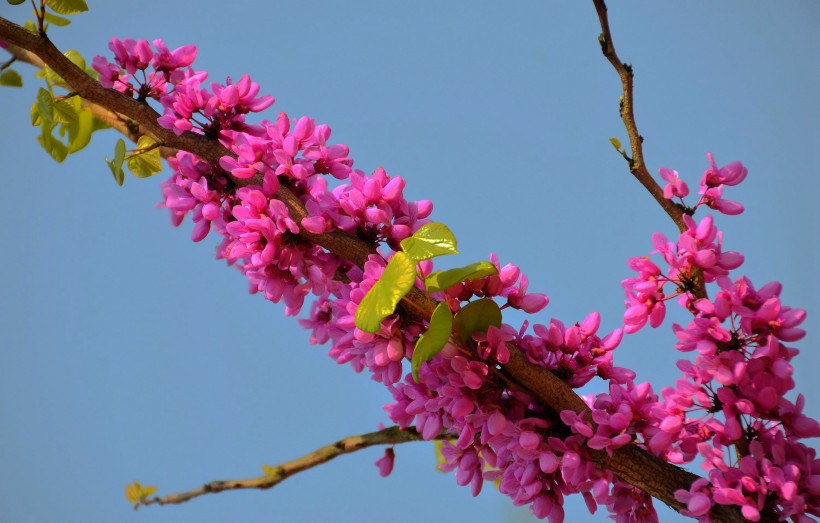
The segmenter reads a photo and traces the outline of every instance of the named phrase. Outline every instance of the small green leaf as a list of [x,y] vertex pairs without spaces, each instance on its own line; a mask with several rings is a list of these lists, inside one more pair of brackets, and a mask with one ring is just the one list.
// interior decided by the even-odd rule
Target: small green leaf
[[622,143],[616,138],[613,137],[609,139],[610,142],[616,150],[620,152]]
[[144,135],[139,138],[137,145],[138,151],[129,156],[127,160],[127,165],[129,170],[135,176],[139,178],[147,178],[161,171],[162,167],[160,151],[158,147],[152,147],[157,143],[151,138]]
[[103,130],[111,128],[110,127],[107,123],[97,118],[94,118],[93,125],[93,132],[95,132],[99,130]]
[[66,124],[76,122],[78,118],[78,115],[72,104],[66,100],[59,100],[53,103],[53,119],[55,123],[61,123]]
[[275,478],[279,478],[283,475],[284,471],[281,466],[274,467],[264,464],[261,466],[265,476],[267,476]]
[[32,126],[40,126],[42,119],[40,118],[39,109],[37,102],[35,101],[32,105],[30,112]]
[[425,285],[428,293],[436,292],[447,289],[456,284],[464,280],[480,278],[498,273],[495,266],[488,261],[481,261],[460,268],[456,268],[441,272],[435,272],[429,275],[425,280]]
[[461,341],[465,341],[471,338],[472,334],[476,332],[486,332],[490,325],[500,327],[502,319],[500,308],[492,299],[487,298],[483,298],[469,303],[458,311],[455,316],[454,324],[456,333]]
[[417,261],[426,260],[438,256],[458,253],[457,248],[456,239],[452,232],[446,225],[439,223],[428,223],[422,227],[411,236],[401,241],[401,246],[404,251],[412,260]]
[[388,263],[381,277],[368,292],[359,304],[355,314],[355,326],[365,332],[375,333],[380,330],[382,321],[394,311],[399,302],[413,286],[416,278],[416,274],[413,261],[402,252],[397,252]]
[[441,351],[446,344],[452,332],[453,324],[453,317],[448,305],[444,302],[440,302],[434,311],[431,318],[428,329],[417,341],[414,350],[412,360],[412,373],[414,378],[418,383],[418,371],[422,363],[427,362]]
[[23,4],[26,0],[7,0],[7,2],[11,5],[19,5]]
[[122,166],[125,159],[126,145],[123,139],[118,139],[115,146],[115,150],[114,159],[109,161],[106,156],[105,161],[109,167],[113,175],[115,180],[119,186],[122,186],[124,182],[124,174]]
[[78,51],[73,49],[71,49],[63,53],[70,61],[76,65],[81,69],[86,70],[86,61]]
[[71,15],[83,12],[88,11],[88,7],[85,0],[46,0],[46,4],[55,12],[64,15]]
[[52,24],[56,26],[67,26],[72,22],[69,19],[52,14],[53,13],[46,12],[44,17],[45,21]]
[[52,136],[52,132],[54,128],[54,124],[44,122],[41,127],[41,134],[37,139],[41,146],[50,154],[53,159],[59,163],[62,163],[68,155],[67,146],[57,139]]
[[125,495],[129,502],[133,504],[138,504],[145,501],[149,496],[157,491],[157,487],[153,486],[142,486],[139,482],[135,481],[134,483],[126,486],[125,489]]
[[74,153],[86,147],[90,141],[93,132],[94,120],[94,116],[91,111],[83,107],[81,102],[78,98],[75,105],[75,109],[79,106],[77,122],[69,127],[68,149],[70,153]]
[[71,90],[70,86],[52,69],[46,65],[36,73],[34,77],[47,79],[45,80],[54,86],[58,86],[66,89],[67,90]]
[[19,73],[14,70],[9,69],[0,74],[0,86],[17,87],[23,87],[22,78]]
[[49,91],[41,87],[38,91],[36,99],[36,103],[39,115],[44,122],[49,123],[53,123],[54,119],[53,114],[54,111],[53,106],[53,97]]

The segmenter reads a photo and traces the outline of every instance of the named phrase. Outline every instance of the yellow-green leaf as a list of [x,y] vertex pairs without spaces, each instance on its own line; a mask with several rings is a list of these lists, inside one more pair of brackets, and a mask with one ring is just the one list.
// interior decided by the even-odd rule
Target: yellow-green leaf
[[124,182],[124,173],[122,167],[125,158],[126,146],[123,139],[118,139],[115,146],[114,160],[109,160],[106,156],[105,161],[109,167],[113,175],[115,180],[119,186],[122,186]]
[[78,51],[73,49],[69,49],[64,54],[70,61],[76,65],[81,69],[86,70],[86,61]]
[[456,333],[460,340],[465,341],[469,339],[476,332],[486,332],[490,326],[501,327],[502,315],[499,307],[491,298],[483,298],[469,303],[458,311],[455,316],[454,325]]
[[71,15],[83,12],[88,11],[88,7],[85,0],[46,0],[47,5],[55,12],[64,15]]
[[613,137],[609,139],[610,142],[616,150],[620,152],[622,143],[616,138]]
[[453,233],[446,225],[433,222],[423,226],[411,236],[401,241],[401,246],[403,250],[409,257],[415,261],[427,260],[438,256],[458,253],[456,239]]
[[425,278],[425,285],[428,293],[444,290],[462,281],[480,278],[498,273],[495,265],[487,261],[481,261],[460,268],[456,268],[441,272],[434,272]]
[[77,114],[77,121],[68,127],[69,134],[68,141],[68,152],[71,154],[83,149],[90,141],[93,132],[94,120],[94,116],[92,112],[83,106],[81,99],[74,97],[71,102]]
[[49,122],[43,122],[41,126],[41,135],[36,138],[40,144],[58,164],[65,160],[68,154],[67,146],[58,139],[53,136],[52,132],[54,128],[54,124]]
[[77,121],[78,117],[77,113],[72,104],[66,100],[59,100],[53,103],[53,119],[55,123],[72,123]]
[[32,105],[30,113],[32,126],[38,126],[41,124],[42,120],[39,113],[39,108],[36,100]]
[[46,12],[44,17],[45,21],[56,26],[68,26],[71,22],[69,19],[61,17],[51,13]]
[[43,121],[49,124],[53,122],[53,98],[51,93],[47,90],[43,88],[39,88],[36,99],[36,103],[39,115]]
[[265,475],[267,476],[276,478],[282,475],[282,467],[272,467],[268,465],[263,464],[262,469]]
[[125,486],[125,493],[126,497],[130,503],[135,504],[142,502],[150,495],[157,491],[157,487],[153,486],[142,486],[139,482],[135,481],[134,483]]
[[40,78],[44,78],[49,83],[53,86],[58,86],[63,88],[67,90],[71,90],[70,86],[63,80],[61,76],[48,66],[44,65],[36,74],[35,72],[35,77]]
[[383,320],[393,312],[399,302],[413,286],[416,278],[416,274],[413,261],[402,252],[397,252],[388,263],[381,277],[368,292],[357,307],[355,315],[355,326],[365,332],[375,333],[379,331]]
[[413,377],[418,382],[418,371],[422,363],[428,361],[440,352],[446,344],[449,339],[452,332],[453,320],[452,314],[446,302],[441,302],[437,306],[433,313],[427,330],[417,341],[414,350],[411,363]]
[[0,74],[0,86],[17,87],[23,87],[22,78],[18,72],[14,70],[9,69]]
[[160,151],[158,147],[155,147],[156,143],[153,139],[147,136],[141,136],[138,141],[137,146],[137,151],[128,157],[127,162],[128,169],[135,176],[139,178],[147,178],[161,171],[162,167]]

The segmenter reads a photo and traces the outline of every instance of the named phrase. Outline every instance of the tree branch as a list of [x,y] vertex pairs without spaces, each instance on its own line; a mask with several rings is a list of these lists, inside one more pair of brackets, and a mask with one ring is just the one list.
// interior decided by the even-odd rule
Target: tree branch
[[633,71],[631,65],[623,63],[619,58],[615,50],[608,22],[607,9],[604,0],[593,0],[599,19],[602,31],[599,40],[603,54],[614,67],[621,81],[623,92],[619,111],[627,132],[631,147],[632,157],[628,159],[630,171],[635,177],[650,193],[672,219],[682,232],[686,229],[682,219],[683,215],[683,209],[664,197],[662,188],[649,173],[644,162],[642,146],[643,138],[639,133],[635,119],[633,105]]
[[[162,505],[183,503],[200,496],[229,490],[252,489],[269,489],[294,475],[327,462],[341,455],[355,452],[375,445],[391,445],[424,440],[414,427],[404,429],[394,426],[383,430],[344,438],[336,442],[313,451],[299,458],[283,463],[271,468],[274,473],[252,478],[212,481],[197,489],[151,498],[138,502],[135,506],[157,504]],[[447,439],[444,435],[436,439]]]
[[[682,233],[686,228],[683,220],[684,212],[683,207],[664,197],[663,190],[648,171],[644,159],[642,146],[643,139],[638,130],[634,114],[633,83],[634,75],[632,66],[621,61],[615,49],[608,21],[607,8],[604,0],[593,0],[602,30],[599,40],[603,54],[613,66],[621,81],[623,93],[621,97],[619,112],[629,137],[632,157],[624,155],[628,162],[631,173],[647,190],[670,217]],[[693,285],[692,294],[698,299],[707,297],[702,270],[698,269],[693,275]]]
[[[38,58],[56,72],[83,98],[99,109],[100,119],[107,122],[120,122],[115,127],[133,139],[135,135],[148,134],[166,147],[187,151],[216,164],[222,156],[235,156],[216,140],[188,131],[179,136],[156,123],[160,115],[147,104],[128,97],[112,89],[106,89],[63,55],[46,36],[32,33],[0,16],[0,38]],[[675,489],[686,489],[698,477],[653,455],[635,444],[615,450],[611,458],[604,452],[590,450],[591,457],[599,467],[609,469],[620,479],[638,487],[677,510],[685,506],[674,498]],[[588,408],[581,398],[562,380],[547,370],[531,363],[517,347],[509,344],[510,361],[500,369],[504,377],[532,395],[546,408],[558,413],[565,409],[588,414]],[[644,168],[639,136],[632,113],[632,71],[619,61],[612,46],[603,0],[594,0],[604,29],[604,52],[619,72],[624,84],[624,120],[630,135],[634,158],[631,167],[632,172],[677,222],[682,224],[682,211],[663,197],[662,190]],[[315,235],[300,227],[300,236],[361,267],[369,255],[377,253],[375,245],[341,231]],[[402,306],[412,315],[429,321],[432,311],[431,304],[418,289],[413,288],[402,300]],[[275,196],[286,204],[292,217],[297,224],[308,214],[298,197],[282,184]],[[260,478],[235,482],[214,482],[202,487],[202,491],[179,502],[204,494],[219,486],[219,490],[229,489],[234,484],[250,483],[234,488],[268,488],[274,484],[268,484]],[[713,520],[721,522],[744,521],[736,507],[714,506]],[[231,178],[237,186],[261,183],[258,179],[242,180]]]

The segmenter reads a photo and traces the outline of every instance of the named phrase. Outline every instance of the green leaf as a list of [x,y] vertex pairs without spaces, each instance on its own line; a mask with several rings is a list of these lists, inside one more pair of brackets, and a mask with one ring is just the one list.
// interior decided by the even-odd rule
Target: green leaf
[[54,111],[53,106],[53,98],[51,93],[47,90],[41,87],[38,91],[36,99],[36,103],[39,115],[44,122],[49,123],[53,123],[54,119],[53,114]]
[[123,139],[118,139],[115,146],[115,150],[114,159],[109,161],[106,156],[105,161],[108,165],[113,175],[115,180],[119,186],[122,186],[124,182],[124,174],[122,166],[125,159],[126,145]]
[[499,307],[491,298],[484,298],[470,302],[456,313],[454,323],[456,334],[462,342],[470,339],[473,333],[478,332],[486,332],[491,325],[501,327],[502,315]]
[[125,495],[129,502],[133,504],[138,504],[144,502],[149,496],[157,491],[157,487],[153,486],[142,486],[139,482],[135,481],[134,483],[126,486],[125,489]]
[[27,1],[25,0],[7,0],[7,2],[11,5],[20,5]]
[[86,61],[78,51],[73,49],[71,49],[63,53],[70,61],[76,65],[81,69],[86,70]]
[[32,105],[30,112],[32,126],[40,126],[42,119],[40,118],[39,109],[37,102],[35,101]]
[[383,320],[393,312],[399,302],[413,286],[416,278],[416,274],[413,261],[402,252],[397,252],[388,263],[381,277],[368,292],[359,304],[355,314],[355,326],[365,332],[375,333],[379,331]]
[[488,261],[481,261],[460,268],[456,268],[441,272],[435,272],[429,275],[425,280],[425,285],[428,293],[445,290],[458,283],[470,279],[476,279],[495,274],[497,274],[497,270],[495,266]]
[[46,79],[47,83],[64,88],[67,90],[71,90],[70,86],[63,80],[61,76],[56,73],[53,69],[46,65],[41,68],[36,74],[35,72],[35,77],[40,78]]
[[94,128],[94,116],[91,111],[83,107],[81,101],[77,97],[75,107],[79,104],[78,117],[77,122],[69,126],[68,149],[69,153],[74,153],[86,147],[90,141]]
[[78,115],[72,104],[66,100],[59,100],[53,103],[53,119],[55,123],[61,123],[66,124],[76,122],[78,118]]
[[85,0],[46,0],[46,4],[55,12],[64,15],[70,15],[75,14],[89,10]]
[[147,178],[161,171],[162,167],[160,151],[158,147],[151,148],[157,143],[153,139],[147,136],[141,136],[138,141],[137,145],[138,151],[128,157],[127,162],[128,169],[135,176],[139,178]]
[[438,256],[450,254],[458,254],[457,250],[456,239],[452,232],[446,225],[432,222],[423,226],[411,236],[401,241],[401,246],[403,250],[412,260],[417,261],[430,259]]
[[53,159],[59,163],[62,163],[68,155],[67,146],[57,139],[52,136],[52,132],[54,127],[53,123],[44,122],[41,127],[41,134],[37,139],[41,146],[50,154]]
[[53,14],[48,12],[46,12],[44,17],[45,21],[52,24],[56,26],[66,26],[70,24],[71,20]]
[[440,302],[434,311],[431,318],[428,329],[417,341],[414,350],[412,360],[412,373],[414,378],[418,383],[418,371],[422,363],[427,362],[441,351],[446,344],[452,332],[453,322],[453,316],[446,302]]
[[613,137],[609,139],[610,142],[616,150],[620,152],[622,143],[616,138]]
[[93,132],[95,132],[99,130],[103,130],[108,129],[111,127],[107,123],[95,117],[93,123]]
[[9,69],[0,74],[0,86],[17,87],[23,87],[22,78],[19,73],[14,70]]

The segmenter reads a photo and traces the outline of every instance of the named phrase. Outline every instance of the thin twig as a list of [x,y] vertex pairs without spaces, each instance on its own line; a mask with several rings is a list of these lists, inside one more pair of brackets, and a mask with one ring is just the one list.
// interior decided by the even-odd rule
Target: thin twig
[[[383,430],[344,438],[336,442],[313,451],[301,457],[270,468],[271,473],[262,476],[242,479],[212,481],[198,488],[165,496],[159,496],[146,499],[136,504],[135,509],[141,505],[164,504],[180,504],[200,496],[231,490],[252,489],[269,489],[296,474],[325,463],[341,455],[355,452],[371,446],[384,445],[392,445],[424,440],[414,427],[404,429],[394,426]],[[435,439],[447,439],[453,436],[441,435]]]
[[16,60],[17,62],[17,57],[13,56],[10,59],[0,64],[0,71],[2,71],[6,69],[12,65]]
[[[615,69],[621,81],[623,94],[620,99],[619,112],[629,138],[632,157],[622,153],[628,164],[631,173],[647,190],[674,222],[681,232],[687,230],[683,218],[684,214],[684,207],[664,197],[663,190],[650,174],[645,163],[642,145],[643,139],[638,130],[634,113],[634,75],[632,66],[621,61],[615,49],[609,25],[605,0],[593,0],[594,5],[599,19],[602,32],[599,37],[602,52]],[[696,269],[692,275],[693,285],[691,292],[698,299],[707,297],[702,270]]]
[[683,215],[683,209],[664,197],[662,189],[649,173],[645,165],[642,146],[643,139],[638,130],[634,115],[633,100],[633,70],[631,65],[622,62],[616,52],[609,26],[606,6],[604,0],[593,0],[599,19],[602,31],[599,40],[603,54],[613,66],[621,80],[623,92],[619,110],[629,138],[632,155],[631,159],[625,155],[631,172],[650,193],[672,219],[682,232],[686,229],[682,219]]

